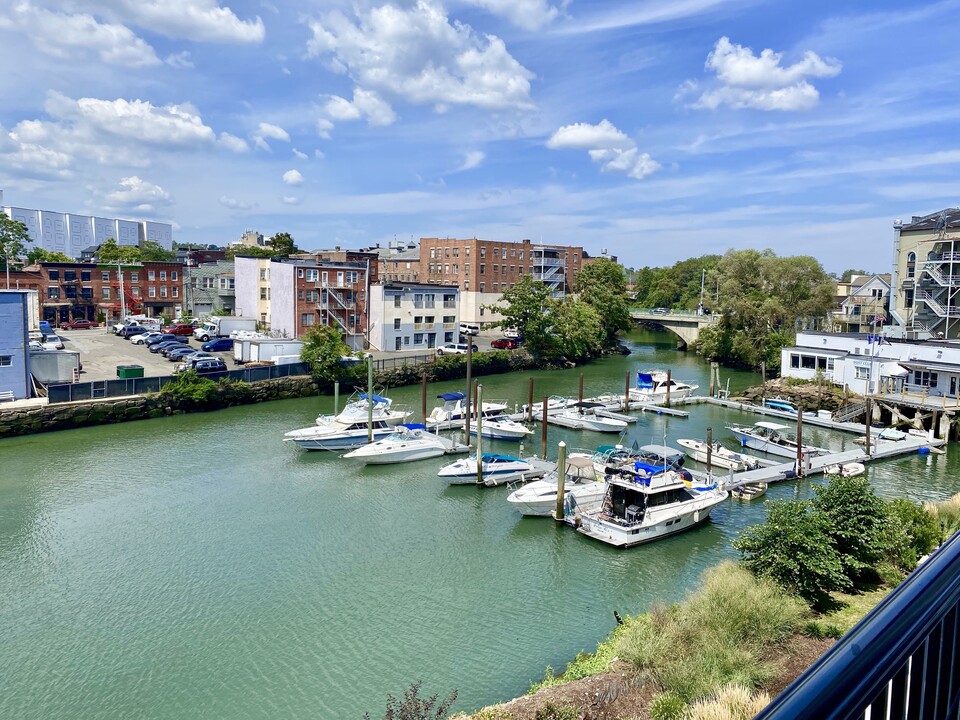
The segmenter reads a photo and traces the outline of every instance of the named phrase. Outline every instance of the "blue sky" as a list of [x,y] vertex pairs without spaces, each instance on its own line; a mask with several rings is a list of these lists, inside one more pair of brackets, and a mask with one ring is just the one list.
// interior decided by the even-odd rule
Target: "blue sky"
[[960,48],[954,38],[960,1],[930,3],[718,0],[623,1],[475,0],[400,2],[272,0],[0,0],[0,184],[7,205],[174,222],[177,241],[226,244],[248,229],[291,232],[302,248],[355,247],[432,235],[579,244],[595,254],[605,248],[630,266],[670,264],[686,257],[748,247],[817,256],[829,272],[852,267],[889,272],[893,220],[959,205]]

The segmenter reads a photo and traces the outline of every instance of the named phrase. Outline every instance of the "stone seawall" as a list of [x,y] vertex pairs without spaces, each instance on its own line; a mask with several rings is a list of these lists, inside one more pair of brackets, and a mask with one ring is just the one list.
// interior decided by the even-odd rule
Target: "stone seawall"
[[198,403],[187,400],[176,401],[162,394],[84,401],[20,409],[0,410],[0,438],[86,426],[116,423],[193,412],[204,412],[230,406],[318,395],[319,389],[309,376],[297,376],[251,383],[231,384],[218,387],[217,397],[208,403]]

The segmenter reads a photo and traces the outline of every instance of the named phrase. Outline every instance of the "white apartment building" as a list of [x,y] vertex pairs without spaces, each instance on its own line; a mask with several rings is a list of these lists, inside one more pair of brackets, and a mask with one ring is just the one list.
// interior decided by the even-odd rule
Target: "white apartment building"
[[459,316],[460,292],[458,286],[414,283],[383,283],[370,285],[369,328],[369,341],[371,348],[378,350],[422,352],[432,352],[434,348],[447,343],[456,342],[459,336]]

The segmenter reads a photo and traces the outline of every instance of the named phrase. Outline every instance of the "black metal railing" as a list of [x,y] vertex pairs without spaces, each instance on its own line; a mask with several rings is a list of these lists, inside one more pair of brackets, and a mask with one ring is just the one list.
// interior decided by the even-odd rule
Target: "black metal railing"
[[757,716],[757,720],[844,720],[856,718],[885,720],[957,718],[960,704],[960,648],[957,641],[960,616],[960,536],[958,532]]

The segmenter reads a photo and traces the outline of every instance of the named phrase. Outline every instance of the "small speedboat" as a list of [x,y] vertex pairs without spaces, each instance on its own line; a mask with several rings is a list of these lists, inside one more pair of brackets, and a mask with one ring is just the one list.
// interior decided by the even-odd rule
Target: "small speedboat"
[[668,379],[667,372],[662,370],[646,370],[637,372],[637,386],[630,389],[630,400],[647,404],[664,404],[667,399],[668,387],[670,400],[678,400],[688,397],[698,389],[698,385],[681,382],[672,378]]
[[390,425],[400,424],[409,418],[412,412],[407,410],[394,409],[392,399],[373,393],[357,393],[355,399],[349,400],[341,411],[335,415],[319,415],[316,420],[316,425],[328,425],[335,422],[344,423],[366,422],[370,416],[372,407],[372,416],[374,421],[384,421]]
[[752,470],[759,467],[759,461],[755,458],[745,454],[735,452],[723,446],[718,441],[709,446],[705,442],[693,439],[678,439],[676,443],[683,447],[687,455],[698,462],[707,464],[708,448],[710,452],[710,462],[713,466],[741,471]]
[[395,431],[378,441],[364,445],[343,455],[344,458],[359,459],[368,464],[390,464],[408,462],[460,452],[469,452],[469,447],[442,436],[428,432],[423,424],[406,424],[395,427]]
[[764,495],[768,487],[767,483],[748,483],[737,486],[730,491],[732,498],[743,501],[750,501]]
[[[479,424],[482,437],[493,439],[518,441],[534,432],[522,424],[513,420],[502,411],[497,413],[485,414]],[[477,423],[472,423],[470,430],[471,435],[477,435]]]
[[[541,477],[556,465],[536,458],[522,459],[507,455],[483,453],[481,471],[481,483],[489,487],[503,484],[516,480],[525,480]],[[460,459],[441,468],[437,476],[447,478],[450,484],[478,484],[477,458],[475,453],[469,457]]]
[[[627,422],[614,418],[601,415],[597,411],[605,411],[604,406],[598,403],[582,402],[575,402],[556,412],[548,412],[546,422],[563,427],[581,430],[588,430],[598,432],[612,432],[621,433],[627,429]],[[538,415],[538,419],[542,419],[542,410]]]
[[[752,427],[738,426],[727,426],[743,447],[747,447],[783,457],[796,458],[798,454],[798,448],[796,440],[785,433],[789,430],[788,426],[770,422],[762,421],[755,423]],[[827,454],[828,450],[811,446],[803,445],[802,452],[808,456],[813,456]]]
[[[588,454],[574,453],[567,457],[564,484],[564,500],[567,513],[574,514],[598,507],[606,492],[606,482],[601,478],[597,478],[593,457]],[[507,502],[522,514],[528,516],[549,517],[555,512],[558,492],[558,472],[554,470],[540,479],[529,483],[513,491],[507,498]]]
[[831,465],[824,468],[824,474],[829,475],[847,477],[854,477],[864,474],[865,468],[864,464],[857,462],[849,462],[845,463]]
[[372,436],[373,440],[379,440],[394,432],[395,428],[384,420],[376,420],[368,427],[368,421],[342,422],[334,420],[323,425],[316,425],[287,432],[284,437],[284,442],[292,442],[302,449],[331,451],[346,450],[359,447],[370,442]]
[[[466,410],[466,396],[464,392],[456,391],[441,394],[436,397],[443,401],[443,405],[434,408],[426,419],[426,424],[430,429],[443,430],[458,429],[464,427],[464,418]],[[482,401],[482,411],[485,419],[489,417],[496,417],[502,415],[508,406],[505,402],[497,401]],[[471,411],[475,418],[475,406]],[[471,424],[476,421],[472,419]]]

